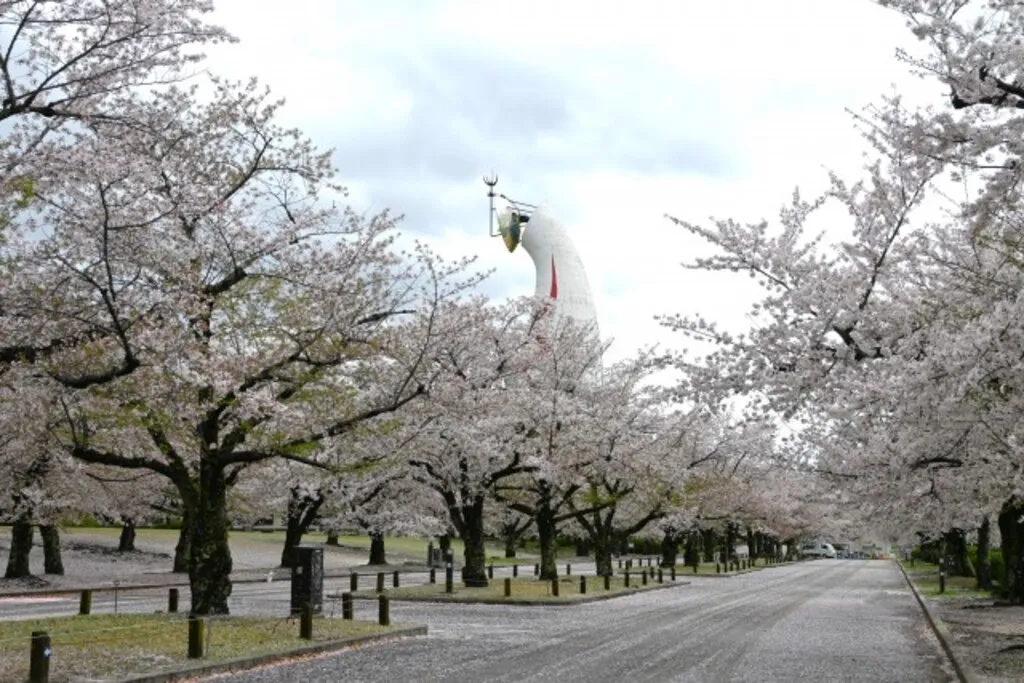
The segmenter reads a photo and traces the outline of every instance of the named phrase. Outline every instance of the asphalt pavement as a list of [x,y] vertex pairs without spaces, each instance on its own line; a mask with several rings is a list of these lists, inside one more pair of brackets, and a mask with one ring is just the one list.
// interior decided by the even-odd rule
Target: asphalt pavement
[[225,683],[276,683],[290,681],[513,683],[551,681],[562,683],[642,682],[765,683],[776,681],[934,683],[956,680],[895,564],[887,561],[820,560],[724,578],[687,577],[689,585],[592,604],[553,608],[392,603],[392,621],[430,626],[428,635],[218,678]]

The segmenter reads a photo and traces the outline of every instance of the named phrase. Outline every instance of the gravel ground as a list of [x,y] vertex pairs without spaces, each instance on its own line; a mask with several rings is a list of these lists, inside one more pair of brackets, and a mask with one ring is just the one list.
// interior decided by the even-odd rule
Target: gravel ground
[[794,681],[938,683],[955,679],[897,567],[886,561],[822,561],[782,567],[721,580],[693,577],[691,585],[599,603],[561,608],[392,604],[393,621],[429,625],[431,635],[218,678],[229,683],[275,683],[285,681],[414,681],[425,683],[455,680],[467,682],[557,681],[561,683],[617,681],[641,682],[691,681],[704,683]]
[[974,670],[979,683],[1018,683],[1024,679],[1024,606],[995,606],[991,599],[959,598],[955,599],[929,599],[928,604],[934,615],[948,625],[953,637],[953,648],[958,658]]

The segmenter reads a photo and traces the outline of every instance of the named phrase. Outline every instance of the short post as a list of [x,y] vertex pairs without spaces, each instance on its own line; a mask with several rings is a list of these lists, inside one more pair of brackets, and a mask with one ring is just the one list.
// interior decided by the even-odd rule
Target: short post
[[566,565],[566,576],[570,576],[571,574],[571,565],[572,564],[568,563]]
[[693,567],[693,573],[696,574],[698,573],[699,566],[698,564],[694,564]]
[[436,569],[433,567],[430,568],[429,577],[429,583],[432,584],[436,584]]
[[721,566],[719,562],[716,562],[716,566],[715,564],[717,574],[721,574]]
[[80,595],[79,614],[82,615],[88,615],[91,613],[92,601],[92,590],[82,590]]
[[939,563],[939,592],[940,594],[945,592],[945,580],[944,559],[940,558]]
[[653,558],[649,557],[647,558],[648,566],[648,567],[652,567]]
[[354,592],[358,591],[358,574],[353,572],[350,576],[350,591]]
[[624,586],[628,588],[630,585],[630,571],[627,569],[624,574]]
[[205,620],[196,616],[190,616],[188,620],[188,659],[198,659],[203,657],[203,648],[205,640]]
[[518,564],[514,564],[512,567],[512,576],[514,577],[518,577]]
[[33,631],[31,635],[30,660],[29,683],[49,683],[49,665],[52,652],[51,639],[47,631]]
[[622,557],[618,558],[618,568],[621,569],[622,569],[623,565],[623,562],[621,558]]
[[603,576],[604,590],[610,590],[610,581],[611,577],[610,574],[606,574]]
[[493,579],[494,577],[494,567],[493,563],[487,566],[487,575],[488,579]]
[[658,583],[660,584],[664,583],[663,576],[663,570],[660,568],[658,568],[657,575]]
[[395,570],[393,573],[393,579],[392,583],[394,588],[398,588],[400,585],[399,571]]
[[354,620],[353,597],[350,591],[342,594],[341,598],[342,606],[342,620]]
[[642,572],[642,585],[646,586],[648,581],[648,577],[646,569]]
[[168,594],[168,613],[177,613],[179,608],[179,589],[175,588],[170,588]]
[[512,582],[511,578],[505,578],[503,584],[504,582],[504,597],[511,597],[511,590]]
[[551,580],[551,594],[555,597],[559,597],[559,579],[555,578]]
[[539,576],[539,564],[535,564],[534,567],[534,574],[535,576]]
[[585,595],[587,591],[586,576],[584,575],[580,575],[579,591],[581,595]]
[[670,577],[671,581],[676,581],[676,569],[674,565],[670,568]]
[[385,589],[385,574],[378,572],[376,580],[376,592],[383,593]]
[[384,626],[390,626],[390,619],[389,598],[385,595],[380,595],[378,599],[379,607],[379,625]]
[[309,601],[302,604],[300,616],[300,631],[299,635],[301,639],[308,640],[312,640],[313,636],[313,615],[314,613],[313,606]]
[[453,568],[450,563],[446,565],[445,572],[445,593],[453,593]]

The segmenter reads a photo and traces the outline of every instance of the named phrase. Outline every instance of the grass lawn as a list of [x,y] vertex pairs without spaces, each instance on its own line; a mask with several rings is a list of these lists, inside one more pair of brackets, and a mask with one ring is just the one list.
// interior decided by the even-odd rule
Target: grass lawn
[[[602,577],[586,576],[587,591],[585,595],[580,593],[580,577],[559,577],[559,596],[552,595],[552,585],[550,581],[540,581],[533,578],[511,579],[511,597],[504,597],[504,579],[492,579],[485,588],[468,588],[456,581],[451,594],[445,593],[443,578],[439,576],[439,583],[397,588],[387,588],[385,594],[394,600],[411,600],[445,602],[492,602],[512,604],[526,602],[572,603],[581,599],[609,595],[623,595],[671,584],[666,575],[666,584],[660,584],[649,579],[647,587],[641,586],[640,576],[631,577],[631,587],[625,587],[623,577],[613,577],[610,582],[610,590],[605,591]],[[364,592],[355,596],[360,599],[376,599],[376,594]]]
[[284,618],[234,617],[211,619],[207,625],[208,650],[203,660],[187,660],[187,618],[183,615],[125,615],[121,614],[62,617],[33,620],[0,622],[0,680],[23,681],[28,678],[30,639],[32,631],[42,630],[50,633],[53,652],[50,667],[52,680],[104,679],[184,667],[191,664],[219,662],[242,657],[276,653],[333,640],[386,633],[396,629],[367,622],[317,618],[314,623],[314,637],[312,642],[298,638],[298,621]]
[[983,597],[990,597],[995,595],[992,591],[977,589],[976,584],[976,579],[972,577],[947,576],[945,583],[945,593],[939,593],[939,569],[938,565],[916,560],[912,568],[909,561],[900,561],[900,563],[922,596],[930,598]]

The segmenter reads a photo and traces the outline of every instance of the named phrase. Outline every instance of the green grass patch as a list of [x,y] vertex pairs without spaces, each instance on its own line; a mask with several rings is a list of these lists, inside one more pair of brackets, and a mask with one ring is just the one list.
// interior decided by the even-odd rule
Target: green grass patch
[[[592,598],[613,595],[624,595],[655,588],[673,585],[666,575],[664,584],[658,584],[656,580],[648,579],[648,586],[641,586],[640,576],[631,576],[630,587],[625,587],[623,577],[611,577],[609,590],[605,590],[602,577],[586,576],[587,594],[580,593],[580,577],[559,577],[559,596],[553,596],[551,582],[533,578],[511,579],[511,597],[504,597],[504,578],[490,580],[488,587],[470,588],[458,582],[454,584],[452,593],[446,593],[443,578],[436,584],[386,589],[384,594],[394,600],[450,602],[487,602],[512,604],[521,603],[570,603]],[[376,594],[365,591],[354,596],[358,599],[376,599]]]
[[398,627],[381,627],[375,623],[322,618],[315,618],[313,641],[299,639],[298,619],[254,617],[230,617],[210,619],[207,625],[208,649],[203,660],[187,660],[187,618],[182,615],[155,614],[145,615],[126,615],[122,614],[63,617],[33,620],[0,622],[0,680],[27,681],[31,632],[40,630],[50,632],[53,652],[50,665],[50,678],[57,681],[85,679],[121,678],[131,674],[142,674],[183,668],[187,666],[278,653],[330,641],[388,633]]
[[939,565],[916,560],[913,567],[909,561],[899,560],[900,564],[922,596],[930,598],[950,598],[977,597],[982,598],[995,596],[995,592],[977,588],[975,577],[947,576],[945,582],[945,592],[940,592]]

